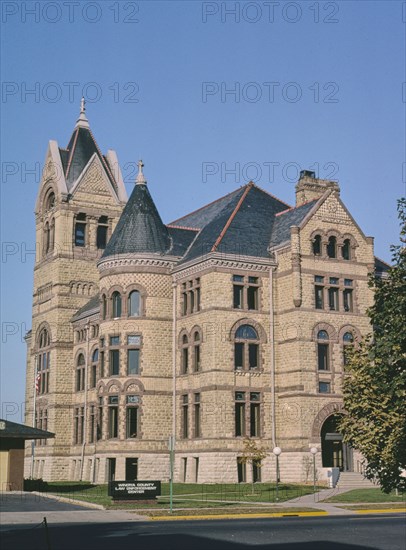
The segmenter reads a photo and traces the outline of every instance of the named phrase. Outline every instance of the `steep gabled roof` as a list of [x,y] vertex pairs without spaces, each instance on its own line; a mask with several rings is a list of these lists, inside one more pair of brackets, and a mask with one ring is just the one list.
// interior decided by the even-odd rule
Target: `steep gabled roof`
[[268,251],[275,214],[286,209],[286,204],[251,183],[250,183],[209,206],[210,212],[207,216],[204,208],[194,213],[192,219],[187,216],[177,221],[181,222],[201,224],[207,219],[207,223],[202,228],[182,261],[186,262],[208,253],[217,251],[227,254],[232,254],[244,256],[269,257]]
[[276,214],[271,236],[270,245],[272,247],[278,246],[278,245],[290,240],[290,227],[293,225],[299,225],[315,205],[319,199],[315,199],[302,205],[281,212]]
[[59,148],[60,155],[68,190],[72,188],[75,182],[79,177],[93,155],[96,154],[104,167],[107,175],[115,190],[117,190],[117,184],[106,158],[101,152],[91,131],[89,128],[79,126],[75,128],[66,149]]
[[136,184],[134,189],[125,207],[117,225],[102,257],[114,256],[119,254],[136,253],[151,253],[163,255],[171,253],[172,243],[168,229],[163,223],[151,196],[146,184]]
[[171,255],[180,257],[184,256],[187,250],[195,238],[199,230],[191,228],[179,227],[168,225],[167,228],[172,241]]

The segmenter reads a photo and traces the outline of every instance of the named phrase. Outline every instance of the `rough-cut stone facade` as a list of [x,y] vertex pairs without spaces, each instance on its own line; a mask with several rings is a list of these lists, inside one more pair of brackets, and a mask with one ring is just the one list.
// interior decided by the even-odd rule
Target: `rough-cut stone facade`
[[[354,340],[370,331],[366,311],[373,301],[366,281],[374,268],[373,238],[366,238],[341,201],[338,183],[316,179],[312,173],[303,174],[297,186],[297,209],[313,201],[303,217],[287,225],[287,237],[270,244],[268,257],[226,253],[214,246],[207,253],[186,261],[174,254],[119,254],[100,257],[104,247],[97,247],[98,224],[104,215],[108,240],[116,226],[126,201],[120,173],[113,180],[107,164],[94,154],[69,190],[66,175],[56,144],[51,141],[36,205],[37,253],[34,275],[32,331],[27,336],[27,376],[26,380],[27,424],[32,421],[36,366],[45,352],[49,352],[49,388],[36,394],[37,425],[56,434],[55,439],[36,446],[34,458],[30,447],[26,449],[26,474],[50,480],[84,479],[103,483],[113,475],[117,480],[136,475],[129,465],[137,459],[138,479],[169,479],[168,439],[175,433],[175,481],[236,482],[238,477],[237,459],[243,451],[244,434],[253,436],[268,453],[261,466],[262,481],[275,479],[274,446],[282,447],[280,462],[281,478],[286,481],[308,480],[310,447],[323,448],[323,425],[337,413],[343,414],[341,388],[343,376],[345,334],[352,333]],[[236,368],[235,353],[236,330],[246,325],[253,327],[257,335],[258,356],[254,367]],[[320,370],[318,352],[320,330],[328,334],[328,369]],[[333,459],[326,450],[316,455],[319,477],[324,479]],[[244,300],[240,307],[235,307],[233,289],[235,275],[244,280]],[[141,303],[136,317],[129,314],[129,294],[138,290]],[[138,372],[128,373],[128,350],[138,349]],[[343,468],[359,469],[361,459],[346,450]],[[84,245],[75,245],[77,223],[81,223],[81,215],[85,214]],[[248,308],[246,292],[251,283],[257,288],[255,306]],[[184,310],[184,292],[194,296],[194,311]],[[323,287],[324,308],[317,308],[315,285]],[[295,208],[274,214],[282,225],[284,216],[294,216]],[[327,253],[330,236],[335,238],[336,253],[330,258]],[[121,312],[113,311],[114,292],[121,296]],[[244,406],[243,420],[237,420],[238,394]],[[342,443],[336,443],[335,461],[343,461]],[[50,344],[44,347],[40,340],[43,329],[49,334]],[[352,291],[350,307],[343,301],[346,290]],[[119,362],[114,367],[112,349],[117,351]],[[314,249],[315,237],[320,238],[320,252]],[[343,259],[342,246],[349,248],[348,258]],[[335,298],[329,296],[331,286],[337,289]],[[129,409],[136,409],[136,422],[130,414]],[[251,480],[252,472],[248,467],[245,479]],[[245,193],[257,188],[249,183]],[[245,341],[246,361],[251,361]],[[111,150],[106,158],[117,159]],[[45,409],[47,421],[39,419]],[[243,423],[241,436],[236,425]],[[331,309],[330,299],[338,301]],[[52,223],[54,234],[48,235]]]

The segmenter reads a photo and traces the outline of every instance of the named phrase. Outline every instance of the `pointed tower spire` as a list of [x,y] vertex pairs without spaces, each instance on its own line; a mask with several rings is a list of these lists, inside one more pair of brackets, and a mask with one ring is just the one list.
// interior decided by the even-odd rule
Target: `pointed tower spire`
[[146,185],[147,182],[143,173],[143,170],[144,164],[142,160],[139,160],[137,164],[138,166],[138,173],[136,179],[136,185]]
[[80,114],[78,120],[77,120],[75,128],[90,128],[88,119],[87,118],[85,112],[86,110],[85,105],[85,101],[84,97],[82,97],[81,102]]

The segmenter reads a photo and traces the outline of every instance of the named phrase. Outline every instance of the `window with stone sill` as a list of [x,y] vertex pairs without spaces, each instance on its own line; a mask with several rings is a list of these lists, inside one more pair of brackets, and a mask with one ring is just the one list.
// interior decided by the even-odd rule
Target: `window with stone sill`
[[127,375],[138,375],[140,370],[140,357],[141,335],[127,335]]
[[79,406],[74,408],[74,444],[82,444],[84,439],[84,406]]
[[138,438],[139,411],[140,397],[137,395],[126,395],[126,438]]
[[248,431],[250,437],[260,437],[261,433],[261,396],[260,392],[251,392],[239,391],[235,393],[235,437],[245,437]]
[[116,291],[114,291],[112,295],[111,302],[111,307],[112,315],[113,319],[120,318],[122,314],[122,300],[120,292]]
[[128,316],[131,317],[139,317],[141,314],[141,296],[139,291],[135,290],[134,290],[129,293],[128,300]]
[[354,337],[352,333],[348,331],[343,335],[343,342],[342,340],[343,348],[343,362],[344,368],[348,363],[348,359],[350,350],[352,350],[354,345]]
[[321,393],[331,393],[331,383],[326,381],[319,381],[318,386],[318,392]]
[[260,366],[259,361],[259,343],[260,343],[258,334],[254,327],[248,325],[242,325],[236,330],[234,338],[234,370],[249,370],[257,368]]
[[317,335],[317,339],[318,371],[330,371],[330,351],[329,336],[326,330],[320,330]]
[[111,336],[109,341],[110,345],[109,354],[109,376],[118,376],[120,373],[120,351],[119,347],[120,343],[120,336]]
[[92,358],[91,366],[90,381],[90,387],[95,389],[98,378],[99,356],[99,351],[100,350],[96,349],[93,351]]
[[108,439],[118,438],[119,413],[119,395],[113,395],[108,398]]
[[181,415],[181,435],[183,439],[188,439],[189,437],[189,398],[187,394],[183,394],[181,398],[181,408],[182,406]]
[[87,219],[85,213],[78,213],[75,220],[74,231],[74,245],[78,247],[86,247],[86,239]]
[[100,216],[98,220],[97,230],[96,237],[96,244],[97,248],[102,250],[105,249],[107,243],[108,223],[108,217],[106,216]]
[[201,437],[201,404],[200,393],[195,393],[194,396],[194,437],[197,438]]
[[186,374],[188,373],[189,365],[189,343],[188,338],[186,334],[184,334],[182,338],[181,359],[181,374]]
[[259,278],[252,276],[233,275],[233,308],[236,309],[259,310]]
[[353,280],[347,278],[341,279],[337,277],[329,277],[326,285],[325,281],[325,277],[321,275],[316,275],[314,278],[314,305],[315,309],[325,309],[325,298],[327,298],[328,310],[331,311],[338,311],[353,312]]

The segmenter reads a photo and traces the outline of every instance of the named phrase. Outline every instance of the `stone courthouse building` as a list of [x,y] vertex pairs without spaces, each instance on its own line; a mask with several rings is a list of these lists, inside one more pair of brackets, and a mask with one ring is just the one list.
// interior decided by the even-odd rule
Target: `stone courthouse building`
[[[128,201],[116,154],[112,151],[102,154],[91,132],[83,102],[81,112],[66,149],[50,140],[35,209],[37,253],[34,274],[32,330],[27,334],[27,373],[26,382],[27,422],[31,422],[35,400],[36,427],[56,433],[54,439],[39,441],[35,447],[34,475],[49,480],[88,480],[101,483],[111,479],[169,479],[168,439],[175,434],[175,481],[200,482],[230,482],[275,479],[275,461],[272,449],[278,446],[283,450],[279,459],[282,481],[304,481],[309,474],[310,448],[316,446],[319,477],[324,478],[332,465],[352,472],[360,468],[360,458],[344,444],[336,426],[338,415],[343,414],[341,389],[347,349],[370,330],[366,309],[373,303],[367,275],[383,265],[374,258],[373,238],[365,235],[342,202],[338,183],[316,178],[314,172],[303,171],[296,186],[296,205],[290,206],[251,182],[167,225],[162,221],[145,179],[142,162]],[[253,438],[268,454],[261,464],[244,465],[239,462],[245,437]],[[31,448],[26,448],[26,477],[31,468]]]

